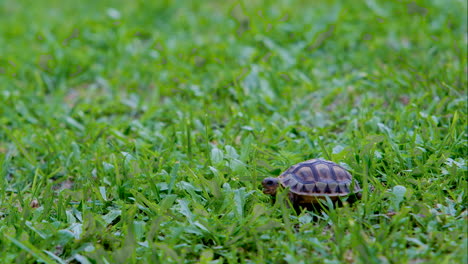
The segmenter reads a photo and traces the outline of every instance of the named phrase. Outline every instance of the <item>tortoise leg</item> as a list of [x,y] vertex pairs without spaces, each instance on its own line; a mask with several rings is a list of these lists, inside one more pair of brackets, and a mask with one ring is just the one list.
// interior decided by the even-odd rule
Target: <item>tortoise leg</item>
[[[301,206],[299,204],[299,197],[297,195],[292,193],[288,193],[288,197],[294,210],[295,210],[297,214],[300,214],[301,212]],[[289,208],[289,205],[288,206]]]
[[[297,203],[297,197],[296,195],[292,193],[288,193],[288,198],[292,206],[295,206]],[[289,203],[288,206],[289,208]]]
[[351,205],[356,202],[362,198],[362,194],[360,191],[359,193],[355,193],[350,195],[347,200],[347,202]]

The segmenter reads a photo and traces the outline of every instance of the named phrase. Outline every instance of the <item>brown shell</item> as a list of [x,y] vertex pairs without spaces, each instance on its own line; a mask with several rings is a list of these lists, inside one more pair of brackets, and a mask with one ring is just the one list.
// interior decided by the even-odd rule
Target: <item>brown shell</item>
[[281,184],[285,187],[289,187],[291,192],[303,196],[325,196],[334,197],[345,196],[351,193],[350,189],[352,188],[354,193],[360,192],[361,189],[357,181],[353,181],[352,176],[346,169],[333,162],[320,159],[311,159],[292,166],[278,177]]

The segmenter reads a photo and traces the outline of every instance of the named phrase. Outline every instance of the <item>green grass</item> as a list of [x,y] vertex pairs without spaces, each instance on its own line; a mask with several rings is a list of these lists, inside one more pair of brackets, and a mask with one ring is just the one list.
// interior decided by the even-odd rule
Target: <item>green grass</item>
[[[467,182],[467,4],[464,0],[430,1],[298,1],[168,1],[25,1],[3,0],[0,4],[0,263],[455,263],[467,263]],[[346,165],[365,189],[363,202],[335,209],[329,208],[317,215],[306,211],[298,215],[278,201],[275,205],[259,188],[262,178],[275,176],[297,162],[318,156]],[[370,184],[376,189],[368,193]]]

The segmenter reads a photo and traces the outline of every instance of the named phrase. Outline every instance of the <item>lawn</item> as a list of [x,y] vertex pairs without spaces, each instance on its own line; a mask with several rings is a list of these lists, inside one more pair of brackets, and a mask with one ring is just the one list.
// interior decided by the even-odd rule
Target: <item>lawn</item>
[[[397,1],[372,0],[360,1],[301,0],[202,1],[162,0],[154,1],[64,0],[2,0],[0,6],[0,263],[389,263],[464,263],[468,262],[467,77],[467,4],[465,0]],[[347,167],[364,189],[361,202],[337,208],[325,203],[321,212],[296,212],[279,199],[275,202],[261,191],[262,178],[275,177],[292,165],[311,158],[325,158]]]

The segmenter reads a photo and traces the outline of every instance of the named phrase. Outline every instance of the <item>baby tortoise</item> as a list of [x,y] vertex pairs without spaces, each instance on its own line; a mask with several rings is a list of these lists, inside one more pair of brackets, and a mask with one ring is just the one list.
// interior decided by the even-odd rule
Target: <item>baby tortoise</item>
[[313,209],[319,202],[319,200],[325,200],[327,196],[333,201],[341,202],[339,197],[351,196],[347,201],[351,203],[356,200],[362,197],[361,189],[357,181],[353,180],[352,175],[345,169],[339,165],[333,162],[321,159],[311,159],[292,166],[276,178],[266,178],[262,181],[263,189],[263,193],[275,196],[278,188],[289,188],[288,196],[293,206],[297,209],[302,208]]

